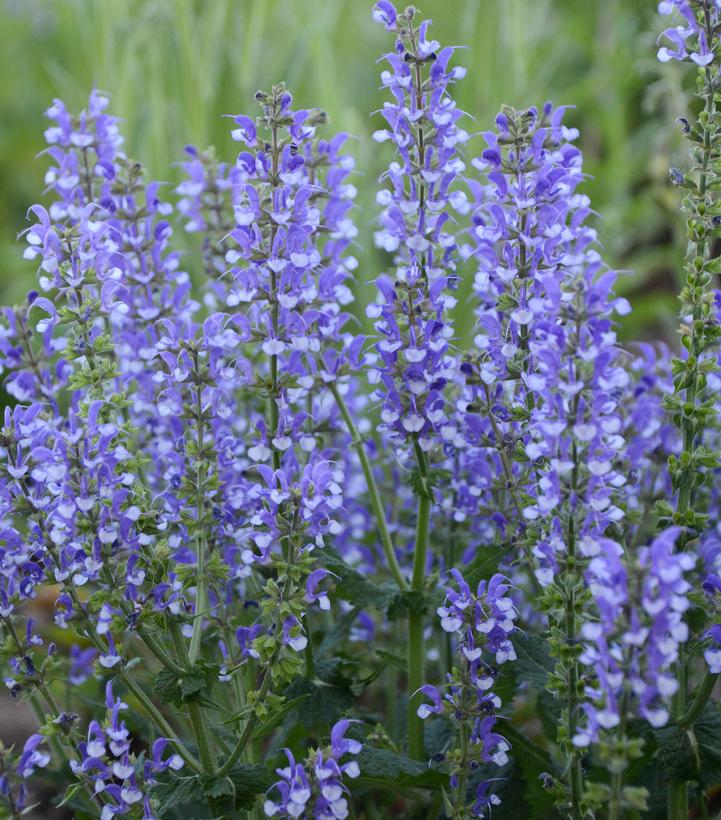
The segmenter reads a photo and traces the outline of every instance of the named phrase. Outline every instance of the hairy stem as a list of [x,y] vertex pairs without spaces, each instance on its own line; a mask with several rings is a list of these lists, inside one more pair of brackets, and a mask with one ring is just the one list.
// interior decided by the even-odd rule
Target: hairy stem
[[[711,133],[715,111],[715,83],[710,66],[705,66],[704,71],[705,86],[704,94],[703,143],[696,198],[698,205],[705,205],[708,193],[709,171],[713,149]],[[698,401],[698,393],[703,384],[703,376],[699,371],[699,360],[704,351],[703,329],[699,332],[699,325],[703,318],[703,293],[700,299],[694,294],[691,324],[688,328],[691,341],[687,363],[691,368],[685,393],[685,404],[695,407]],[[691,724],[696,718],[696,707],[701,712],[712,690],[694,699],[692,706],[687,708],[687,672],[684,655],[680,654],[676,667],[679,688],[673,703],[674,713],[682,722],[691,713]],[[678,520],[683,521],[689,511],[694,510],[695,498],[694,490],[697,468],[692,457],[688,467],[680,473],[676,512]],[[686,782],[671,783],[668,796],[668,818],[688,818],[688,796]],[[703,230],[694,241],[690,238],[687,256],[687,268],[689,272],[695,271],[697,258],[705,263],[708,253],[707,231]],[[692,456],[697,445],[699,429],[696,417],[690,418],[683,414],[680,426],[683,440],[683,453]],[[705,33],[710,45],[715,35],[708,2],[703,7]],[[678,542],[679,548],[683,549],[695,537],[692,531],[682,534]],[[708,685],[708,674],[701,688]]]
[[[198,703],[188,702],[187,705],[189,718],[197,744],[201,762],[205,771],[210,774],[214,773],[217,767],[216,755],[204,709]],[[189,658],[184,639],[176,619],[170,618],[170,634],[180,663],[187,665]]]
[[424,642],[424,618],[421,598],[424,592],[426,567],[428,551],[431,504],[431,496],[428,484],[428,468],[426,456],[415,440],[415,450],[421,481],[417,512],[413,570],[411,588],[416,595],[417,600],[413,602],[409,618],[408,653],[408,710],[407,723],[409,755],[415,759],[424,759],[423,723],[416,711],[420,701],[418,691],[424,682],[425,647]]
[[686,710],[679,717],[677,721],[678,726],[683,729],[688,729],[699,719],[712,693],[714,687],[720,675],[706,671],[703,681],[697,690],[693,700]]
[[[203,464],[205,443],[204,438],[204,427],[202,403],[202,387],[198,385],[195,392],[195,406],[197,443],[196,466],[196,512],[198,527],[196,546],[197,580],[195,610],[192,634],[188,656],[190,663],[194,664],[200,654],[203,619],[207,605],[207,579],[206,574],[207,546],[203,523],[205,508],[204,490],[205,482]],[[194,362],[196,371],[198,367],[198,359],[196,354]]]

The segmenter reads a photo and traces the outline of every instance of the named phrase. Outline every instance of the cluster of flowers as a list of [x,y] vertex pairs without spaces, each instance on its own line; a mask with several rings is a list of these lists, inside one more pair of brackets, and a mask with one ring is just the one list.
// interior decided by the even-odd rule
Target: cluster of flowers
[[[255,265],[237,269],[225,303],[249,302],[247,315],[213,314],[197,325],[188,275],[178,270],[178,255],[167,251],[170,206],[159,199],[157,184],[144,184],[140,167],[124,157],[115,119],[106,114],[107,99],[95,91],[82,115],[73,118],[58,100],[47,113],[55,124],[46,133],[54,165],[47,180],[57,199],[49,209],[33,207],[36,223],[26,232],[27,258],[40,261],[40,286],[50,297],[31,293],[25,306],[7,311],[1,351],[9,391],[22,404],[6,409],[2,437],[4,481],[3,617],[8,626],[18,601],[34,598],[39,584],[60,583],[54,621],[64,629],[76,624],[95,646],[71,649],[73,679],[82,683],[94,670],[121,670],[127,661],[116,630],[146,634],[140,624],[144,613],[163,613],[178,621],[181,636],[190,637],[189,662],[196,660],[208,604],[224,619],[253,563],[269,563],[273,546],[287,539],[297,552],[284,557],[302,573],[264,604],[270,612],[278,602],[288,609],[277,628],[269,626],[268,658],[276,661],[281,647],[297,654],[307,643],[300,621],[304,610],[314,604],[328,608],[327,594],[317,588],[326,573],[299,559],[343,528],[335,522],[346,464],[331,465],[327,457],[335,451],[333,405],[317,386],[341,376],[357,359],[363,339],[339,336],[351,296],[345,281],[355,262],[344,253],[355,233],[347,214],[356,191],[347,180],[353,162],[339,153],[344,139],[310,142],[315,130],[307,112],[290,112],[290,94],[277,92],[277,114],[289,135],[270,160],[259,151],[256,171],[239,172],[234,243],[254,256]],[[269,431],[254,399],[255,441],[246,420],[234,410],[235,395],[267,377],[272,371],[275,429]],[[39,688],[42,676],[29,653],[42,643],[28,622],[28,638],[10,659],[13,674],[5,679],[12,693]],[[238,629],[235,650],[217,642],[231,659],[260,656],[249,645],[267,629],[256,623]],[[206,563],[211,542],[230,570],[226,594],[220,594],[222,572],[209,593]],[[252,179],[276,210],[262,229],[248,217],[254,190]],[[263,336],[270,368],[237,354],[243,343]],[[90,611],[77,591],[86,584],[102,589],[103,605]],[[16,524],[20,512],[32,523],[29,539]],[[257,257],[264,230],[269,258],[262,265]],[[186,565],[197,565],[197,583],[188,584]],[[161,571],[157,561],[166,549],[173,561]],[[248,275],[264,293],[248,291]],[[325,435],[332,449],[315,448]]]
[[[448,315],[457,302],[450,292],[456,284],[457,239],[451,229],[453,213],[468,213],[466,194],[451,187],[466,168],[459,151],[470,135],[457,124],[462,115],[449,92],[450,85],[465,75],[464,68],[448,66],[455,50],[428,38],[428,20],[416,25],[413,7],[399,15],[390,2],[375,5],[374,17],[397,35],[395,50],[385,56],[389,68],[381,74],[382,86],[390,92],[393,100],[385,102],[381,113],[389,126],[374,133],[377,142],[393,141],[396,157],[383,178],[389,185],[378,192],[376,201],[383,207],[375,245],[394,254],[394,274],[377,278],[379,300],[367,309],[379,336],[376,371],[371,371],[371,381],[378,384],[373,397],[383,403],[382,422],[392,440],[415,438],[423,449],[429,450],[446,417],[444,386],[454,378],[456,363],[448,348],[454,332]],[[431,64],[426,80],[424,76],[426,65]]]
[[[474,594],[458,569],[449,572],[455,584],[444,587],[446,603],[437,610],[442,630],[456,638],[458,663],[448,674],[446,684],[440,688],[426,683],[420,690],[429,701],[418,706],[418,715],[424,720],[431,715],[445,715],[453,721],[460,742],[450,755],[452,761],[451,786],[454,791],[454,806],[461,817],[467,803],[466,787],[468,775],[482,763],[492,763],[501,768],[508,762],[509,743],[495,731],[498,710],[502,705],[501,700],[492,690],[495,678],[503,664],[517,658],[510,635],[515,628],[516,611],[507,579],[498,573],[488,581],[481,580]],[[477,784],[470,816],[487,817],[486,811],[500,803],[498,797],[490,792],[488,780]]]
[[87,739],[79,744],[80,760],[71,760],[71,769],[80,782],[91,781],[94,795],[100,797],[103,804],[101,818],[107,820],[117,815],[127,814],[135,804],[143,804],[143,819],[148,820],[155,817],[150,801],[148,787],[156,782],[157,776],[168,770],[179,771],[185,764],[180,756],[173,753],[166,755],[168,740],[161,738],[153,743],[150,756],[141,763],[131,751],[131,737],[125,722],[120,719],[120,712],[128,709],[127,704],[113,695],[112,683],[108,682],[106,689],[107,716],[102,725],[93,720],[88,726]]
[[610,539],[600,539],[586,549],[591,555],[587,577],[600,620],[586,622],[580,631],[585,644],[580,660],[588,669],[587,701],[583,706],[588,721],[572,740],[577,746],[586,746],[598,740],[600,731],[614,729],[629,715],[636,713],[655,727],[665,726],[669,718],[669,702],[680,686],[672,668],[679,656],[679,647],[687,642],[690,632],[682,617],[690,605],[688,598],[691,587],[685,576],[694,568],[695,560],[690,554],[674,552],[679,528],[670,528],[657,537],[650,546],[640,549],[632,565],[620,544]]
[[[127,155],[105,96],[95,91],[78,117],[57,100],[48,111],[49,206],[33,206],[24,257],[38,265],[38,290],[3,316],[0,361],[14,406],[5,408],[0,438],[0,652],[7,689],[32,700],[42,724],[18,754],[0,751],[0,792],[16,816],[26,803],[26,779],[65,758],[78,795],[102,815],[156,816],[156,783],[169,784],[181,766],[214,808],[237,810],[225,788],[258,753],[263,720],[279,727],[287,684],[345,686],[355,695],[374,679],[347,678],[348,656],[329,660],[329,649],[346,640],[374,668],[378,660],[364,644],[392,634],[391,622],[363,610],[384,601],[408,617],[408,754],[426,762],[422,720],[442,715],[454,731],[434,761],[448,777],[447,812],[484,818],[501,802],[488,770],[512,771],[511,747],[498,729],[502,705],[495,679],[524,637],[516,623],[546,636],[555,667],[548,686],[564,704],[559,723],[558,807],[575,817],[597,797],[585,793],[582,759],[639,717],[657,729],[669,720],[669,700],[684,696],[681,647],[703,637],[709,676],[721,671],[721,626],[693,633],[685,616],[694,587],[720,594],[718,536],[691,504],[712,505],[716,491],[701,486],[718,462],[695,439],[708,404],[696,398],[718,384],[711,341],[717,323],[698,271],[691,271],[685,357],[674,361],[664,345],[621,349],[614,320],[630,311],[597,249],[576,130],[564,124],[566,108],[503,109],[467,169],[462,150],[469,141],[452,89],[465,74],[412,5],[403,11],[381,0],[372,14],[395,38],[380,80],[388,94],[375,142],[392,144],[395,154],[381,180],[376,247],[391,258],[367,312],[377,334],[371,345],[351,329],[355,190],[346,134],[323,137],[324,112],[296,107],[284,83],[256,94],[260,115],[234,117],[235,163],[188,146],[177,193],[179,218],[187,233],[200,235],[206,280],[199,298],[172,242],[172,206]],[[308,751],[296,730],[287,733],[286,762],[263,804],[266,816],[346,818],[362,745],[339,710],[326,747]],[[658,57],[713,65],[720,5],[710,0],[668,0],[659,9],[683,15]],[[55,703],[54,683],[63,676],[79,687],[106,686],[106,715],[72,714]],[[139,646],[162,669],[154,694],[181,709],[193,734],[191,748],[134,675]],[[468,270],[473,278],[474,340],[459,352],[453,324],[457,286]],[[121,717],[133,696],[156,728],[135,740]],[[35,600],[50,589],[54,624],[70,637],[48,644]],[[432,630],[423,616],[439,571],[450,578]],[[477,585],[469,561],[502,545],[503,558]],[[212,730],[226,702],[240,727],[231,745]],[[710,242],[694,227],[695,257],[705,264]],[[702,228],[711,200],[692,210]],[[342,625],[318,640],[337,612]],[[675,523],[654,537],[657,519]]]
[[658,12],[664,15],[679,14],[682,24],[667,28],[660,36],[670,44],[659,47],[657,54],[659,60],[664,63],[672,60],[681,61],[688,58],[700,67],[707,67],[713,62],[714,56],[708,33],[708,24],[715,26],[718,22],[721,11],[721,4],[716,0],[703,0],[703,11],[707,18],[707,23],[699,19],[698,11],[700,4],[692,0],[661,0],[658,5]]
[[285,750],[289,766],[277,769],[280,780],[272,787],[271,792],[278,794],[276,799],[269,797],[264,804],[265,815],[269,817],[277,816],[294,818],[311,816],[317,820],[343,820],[350,815],[346,797],[347,789],[342,781],[344,777],[353,779],[359,776],[360,768],[356,760],[348,757],[357,755],[362,749],[362,743],[345,736],[352,721],[342,719],[333,726],[330,736],[330,747],[313,750],[305,763],[296,762],[290,750]]
[[7,749],[0,745],[0,796],[11,811],[18,815],[27,807],[28,798],[26,784],[26,780],[34,775],[37,770],[43,769],[50,763],[51,757],[43,747],[45,739],[41,734],[35,733],[28,737],[18,758],[14,762],[14,766]]

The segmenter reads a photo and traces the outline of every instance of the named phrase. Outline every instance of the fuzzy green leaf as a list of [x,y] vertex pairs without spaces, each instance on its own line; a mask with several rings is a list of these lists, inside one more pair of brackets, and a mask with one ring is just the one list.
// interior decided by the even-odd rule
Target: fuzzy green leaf
[[435,789],[447,787],[448,781],[447,773],[431,767],[425,762],[417,761],[384,749],[380,749],[365,745],[357,758],[361,773],[357,780],[358,784],[380,786],[393,789],[403,788],[420,787]]

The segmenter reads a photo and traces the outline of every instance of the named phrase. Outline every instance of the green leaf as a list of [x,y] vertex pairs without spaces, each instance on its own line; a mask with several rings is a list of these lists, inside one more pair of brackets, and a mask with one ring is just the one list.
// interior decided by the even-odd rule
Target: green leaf
[[289,701],[304,697],[303,703],[293,708],[289,714],[295,713],[296,719],[303,723],[307,728],[320,727],[325,731],[326,727],[334,723],[342,714],[353,706],[354,698],[347,687],[312,681],[304,677],[298,677],[282,693]]
[[[223,777],[208,777],[197,775],[186,777],[169,776],[163,779],[153,788],[152,795],[160,804],[159,812],[161,817],[177,816],[182,817],[196,817],[200,816],[186,807],[204,802],[202,798],[212,798],[215,811],[234,815],[239,811],[252,809],[256,796],[263,793],[271,786],[275,779],[270,771],[260,764],[240,763]],[[175,809],[179,809],[176,815]]]
[[178,678],[176,674],[167,668],[163,668],[159,672],[156,677],[153,688],[158,697],[162,703],[180,706],[182,702],[179,687]]
[[500,546],[486,546],[478,549],[474,557],[463,569],[463,576],[471,588],[475,589],[481,580],[489,580],[499,569],[500,565],[509,552]]
[[161,669],[156,678],[154,685],[154,690],[161,702],[180,706],[184,703],[201,700],[210,689],[217,678],[219,667],[215,664],[211,664],[200,658],[194,665],[181,676],[165,668]]
[[721,781],[721,715],[715,707],[709,704],[698,721],[688,730],[683,730],[677,726],[667,726],[655,732],[657,746],[656,761],[667,782],[682,780],[698,782],[704,786],[714,785]]
[[387,662],[387,664],[396,668],[404,672],[407,670],[407,659],[387,651],[378,649],[374,652],[378,657]]
[[430,595],[426,595],[422,592],[415,590],[406,590],[397,594],[388,608],[387,613],[389,621],[394,621],[407,617],[409,612],[420,613],[438,606],[442,603],[443,594],[441,590],[437,590]]
[[[517,657],[517,661],[511,664],[507,664],[500,676],[499,695],[507,704],[509,689],[512,694],[526,686],[537,694],[536,708],[545,730],[551,737],[555,737],[562,704],[547,688],[550,675],[553,671],[555,666],[554,660],[549,653],[547,642],[540,636],[516,631],[513,635],[513,642]],[[509,682],[507,677],[508,673],[514,677],[514,682]]]
[[529,739],[526,731],[520,731],[510,723],[503,723],[497,729],[508,741],[511,746],[511,756],[520,770],[525,781],[524,798],[528,801],[530,812],[526,815],[529,820],[543,820],[554,816],[554,796],[552,792],[544,788],[540,779],[541,773],[553,773],[554,765],[547,751]]
[[206,780],[202,783],[203,796],[212,799],[216,799],[226,797],[233,797],[235,793],[233,782],[230,777],[224,776]]
[[391,581],[386,581],[380,584],[370,581],[367,577],[348,565],[336,551],[326,546],[323,550],[323,564],[324,568],[336,574],[339,579],[336,583],[336,596],[362,608],[371,607],[385,611],[400,591],[397,585]]
[[427,757],[432,758],[434,755],[447,752],[452,747],[451,744],[456,733],[456,727],[453,722],[447,716],[438,716],[436,719],[424,722],[424,745]]
[[311,694],[307,693],[290,700],[287,700],[278,708],[272,711],[270,715],[264,720],[262,725],[252,734],[251,740],[257,740],[269,734],[282,720],[285,716],[294,710],[309,698]]
[[227,775],[232,781],[235,791],[234,808],[239,809],[250,809],[257,795],[265,793],[276,780],[277,776],[260,764],[243,763],[235,766]]
[[421,787],[436,789],[447,787],[448,783],[448,773],[430,767],[426,762],[413,760],[385,749],[380,749],[365,745],[358,756],[357,760],[361,773],[356,782],[363,785],[384,787],[394,789],[402,788]]
[[77,794],[83,790],[83,783],[77,782],[67,787],[62,799],[57,805],[59,807],[65,806],[71,803]]
[[184,703],[195,698],[193,697],[206,689],[207,683],[205,676],[194,672],[190,672],[180,680],[180,691],[181,699]]
[[342,616],[335,625],[326,632],[320,645],[317,650],[318,658],[328,654],[340,644],[346,641],[352,629],[354,623],[361,611],[361,607],[357,606]]
[[512,640],[517,657],[517,661],[513,665],[519,684],[528,684],[533,690],[542,691],[546,689],[549,676],[553,671],[555,664],[548,651],[548,644],[543,638],[537,635],[524,633],[520,631],[514,631]]
[[197,801],[200,791],[200,778],[195,775],[190,777],[168,777],[159,781],[157,785],[152,789],[152,795],[159,801],[161,816],[166,816],[174,807]]

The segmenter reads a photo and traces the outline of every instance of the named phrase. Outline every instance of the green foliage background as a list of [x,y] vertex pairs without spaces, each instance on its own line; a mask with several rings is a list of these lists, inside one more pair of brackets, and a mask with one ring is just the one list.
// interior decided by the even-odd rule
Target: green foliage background
[[[81,108],[92,85],[111,93],[113,111],[123,118],[127,153],[145,163],[151,177],[174,182],[184,144],[213,145],[230,160],[237,149],[228,136],[230,124],[221,114],[254,111],[253,92],[285,78],[300,105],[325,107],[334,128],[355,134],[353,149],[363,175],[358,177],[361,239],[359,279],[371,281],[383,264],[372,246],[375,180],[389,156],[388,146],[376,146],[369,137],[380,121],[369,114],[382,104],[376,58],[390,47],[389,36],[370,19],[371,0],[0,0],[0,27],[2,31],[0,101],[0,304],[20,300],[33,280],[32,266],[22,260],[16,235],[25,225],[26,208],[41,197],[46,162],[34,156],[43,149],[44,111],[53,96],[61,96],[72,109]],[[675,292],[679,270],[677,194],[666,182],[669,164],[685,164],[672,121],[687,107],[678,69],[667,71],[655,61],[655,39],[661,27],[654,0],[419,0],[420,11],[434,19],[437,40],[466,47],[456,57],[470,72],[457,87],[458,104],[475,118],[471,131],[489,128],[501,103],[521,107],[546,101],[577,106],[568,121],[579,127],[590,180],[585,188],[602,217],[597,224],[608,264],[633,273],[623,277],[618,289],[631,297],[635,311],[623,333],[629,337],[671,335],[674,326]],[[470,331],[468,311],[460,316],[462,331]]]

